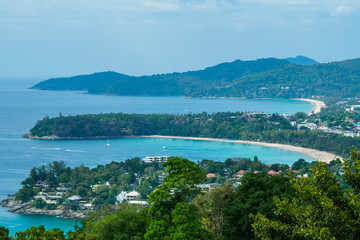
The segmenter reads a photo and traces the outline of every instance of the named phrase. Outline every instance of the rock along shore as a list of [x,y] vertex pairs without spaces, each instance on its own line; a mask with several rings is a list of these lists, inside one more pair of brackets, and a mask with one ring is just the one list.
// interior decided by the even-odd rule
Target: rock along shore
[[31,202],[22,202],[14,199],[8,198],[1,200],[0,205],[3,207],[10,208],[8,211],[10,212],[26,214],[28,215],[35,214],[40,214],[44,215],[61,217],[65,219],[81,219],[86,217],[88,213],[87,211],[75,211],[67,209],[60,209],[52,210],[42,209],[36,208],[31,205]]

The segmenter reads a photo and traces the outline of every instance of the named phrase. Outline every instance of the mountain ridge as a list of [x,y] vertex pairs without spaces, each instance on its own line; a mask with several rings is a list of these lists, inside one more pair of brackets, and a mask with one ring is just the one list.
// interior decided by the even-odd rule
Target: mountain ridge
[[[322,98],[332,96],[338,98],[360,96],[360,58],[336,62],[320,64],[311,59],[301,56],[295,57],[304,60],[303,64],[294,64],[285,59],[266,58],[249,61],[236,60],[232,62],[226,62],[201,70],[178,73],[159,74],[136,77],[114,72],[106,72],[83,75],[66,78],[53,78],[37,84],[31,88],[43,90],[82,90],[92,94],[126,95],[147,96],[177,96],[200,97],[234,97],[257,98]],[[306,61],[315,62],[314,64],[305,64]]]

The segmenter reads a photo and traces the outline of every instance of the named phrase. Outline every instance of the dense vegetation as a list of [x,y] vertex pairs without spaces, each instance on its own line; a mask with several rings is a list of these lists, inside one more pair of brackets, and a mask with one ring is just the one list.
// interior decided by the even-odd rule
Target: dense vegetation
[[328,133],[321,131],[298,130],[290,125],[290,122],[280,115],[247,114],[238,112],[234,113],[227,112],[209,114],[208,113],[179,115],[173,114],[125,114],[121,113],[101,114],[91,114],[74,116],[50,118],[46,117],[42,120],[37,122],[35,126],[30,130],[30,136],[35,137],[54,136],[66,138],[88,137],[115,137],[124,136],[157,135],[184,136],[236,139],[288,144],[326,151],[333,152],[341,156],[347,156],[353,146],[360,146],[360,137],[345,137],[332,133]]
[[201,192],[197,185],[204,181],[206,175],[195,163],[183,158],[172,158],[163,165],[167,174],[163,184],[158,186],[150,195],[150,207],[146,208],[121,204],[117,207],[107,207],[94,213],[82,221],[82,227],[76,227],[66,235],[61,229],[45,230],[43,226],[30,228],[23,232],[17,232],[15,238],[9,236],[9,230],[0,226],[0,238],[5,240],[48,239],[88,240],[103,239],[109,240],[122,239],[213,239],[217,240],[232,239],[300,239],[357,239],[359,229],[359,192],[360,160],[358,151],[354,150],[351,155],[352,159],[345,161],[344,178],[349,188],[344,190],[333,173],[328,170],[336,165],[342,167],[341,162],[335,161],[328,165],[321,163],[306,163],[302,159],[293,164],[293,168],[303,169],[312,166],[312,176],[296,178],[292,175],[271,176],[264,173],[255,174],[250,172],[244,175],[241,180],[242,184],[238,188],[228,185],[219,186],[207,192]]
[[[46,182],[47,189],[55,189],[59,186],[70,188],[70,190],[67,194],[63,195],[62,202],[67,198],[74,195],[78,195],[85,201],[91,201],[95,207],[112,204],[116,203],[116,195],[123,191],[129,191],[135,187],[145,198],[156,186],[160,184],[158,178],[163,171],[162,165],[157,163],[147,164],[138,158],[134,158],[121,162],[112,162],[105,165],[99,165],[95,168],[91,169],[82,165],[75,168],[66,167],[65,163],[56,161],[52,163],[31,169],[29,177],[22,181],[22,188],[16,193],[16,199],[26,202],[30,200],[39,192],[45,188],[39,186],[35,188],[38,182]],[[39,203],[38,208],[50,207],[52,206],[40,205],[45,203],[39,200],[34,202],[35,205]],[[142,179],[141,184],[137,184],[140,177],[136,177],[140,175]]]
[[317,96],[324,98],[331,96],[336,98],[355,97],[360,97],[360,59],[349,60],[324,64],[316,64],[310,60],[298,58],[285,60],[269,58],[252,61],[243,61],[237,60],[230,63],[223,63],[203,70],[180,73],[162,74],[148,76],[134,77],[112,72],[108,72],[64,78],[50,79],[37,84],[32,88],[46,90],[86,90],[90,93],[99,94],[134,95],[173,96],[214,97],[236,97],[259,98],[294,98],[301,97],[310,98]]
[[[47,204],[42,198],[37,198],[31,203],[35,208],[54,210],[60,205],[74,210],[79,208],[78,204],[66,202],[66,199],[75,195],[81,197],[82,201],[91,202],[92,208],[99,209],[103,206],[115,204],[117,195],[123,191],[127,192],[134,190],[140,193],[139,199],[146,200],[151,192],[163,181],[160,178],[164,176],[164,168],[161,163],[146,163],[138,158],[134,158],[121,162],[114,162],[104,165],[100,165],[91,169],[83,165],[73,168],[67,167],[63,161],[55,161],[46,165],[32,168],[28,177],[22,183],[22,188],[16,193],[15,198],[23,202],[32,201],[34,197],[40,192],[46,191],[47,195],[55,195],[59,186],[69,189],[56,204]],[[233,182],[232,176],[240,170],[264,171],[267,172],[271,170],[284,172],[290,168],[287,164],[274,164],[270,166],[262,163],[255,155],[253,162],[250,158],[229,158],[223,162],[214,161],[205,159],[198,163],[198,164],[205,173],[212,173],[217,176],[207,180],[206,183],[217,183],[221,184]]]
[[356,149],[351,152],[351,158],[345,161],[344,168],[344,180],[348,184],[349,189],[344,190],[333,174],[329,170],[328,166],[323,163],[317,163],[316,167],[312,169],[313,177],[309,178],[290,178],[290,182],[293,188],[296,192],[293,198],[285,197],[274,197],[275,208],[274,211],[278,218],[277,220],[272,220],[260,213],[251,216],[254,221],[252,225],[257,236],[262,239],[349,239],[359,239],[360,233],[360,184],[360,158],[359,153]]

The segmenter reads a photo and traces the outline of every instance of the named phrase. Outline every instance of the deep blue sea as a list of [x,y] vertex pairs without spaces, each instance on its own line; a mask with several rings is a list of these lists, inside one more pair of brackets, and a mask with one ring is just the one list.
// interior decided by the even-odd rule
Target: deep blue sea
[[[31,168],[55,161],[63,160],[69,166],[74,167],[83,164],[90,167],[108,163],[112,161],[120,161],[134,157],[144,157],[150,155],[168,155],[185,157],[195,161],[205,159],[223,161],[229,157],[251,157],[257,155],[262,162],[269,163],[286,163],[290,165],[301,157],[312,162],[311,157],[299,153],[273,148],[259,146],[230,143],[185,140],[144,138],[110,139],[110,146],[106,146],[107,140],[32,140],[21,138],[22,133],[27,133],[36,122],[46,116],[68,115],[95,113],[123,112],[128,113],[186,113],[230,111],[240,111],[274,113],[282,113],[311,112],[313,104],[297,100],[263,99],[248,100],[242,99],[199,99],[176,97],[131,97],[90,95],[79,92],[65,92],[29,90],[28,88],[41,80],[0,80],[0,199],[5,198],[7,194],[16,192],[21,187],[21,181],[27,177]],[[0,207],[0,226],[8,227],[12,235],[18,231],[23,231],[32,226],[44,225],[48,228],[60,227],[66,231],[72,230],[75,221],[53,217],[16,214],[8,212],[6,208]],[[161,147],[168,146],[167,150]]]

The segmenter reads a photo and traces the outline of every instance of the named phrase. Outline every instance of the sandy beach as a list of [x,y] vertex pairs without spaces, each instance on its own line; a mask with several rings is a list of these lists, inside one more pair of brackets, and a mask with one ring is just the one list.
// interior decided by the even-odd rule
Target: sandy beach
[[209,138],[187,137],[173,136],[149,135],[151,136],[142,136],[140,137],[149,138],[162,138],[183,139],[191,140],[206,141],[231,142],[234,143],[259,145],[267,147],[271,147],[280,148],[286,150],[293,151],[305,154],[316,159],[318,161],[329,163],[329,162],[338,158],[342,159],[342,157],[336,155],[328,152],[307,148],[300,147],[289,145],[274,143],[256,142],[252,141],[236,140],[221,139]]
[[315,114],[320,112],[322,108],[326,108],[326,107],[325,103],[319,100],[307,99],[300,98],[295,100],[299,100],[309,102],[313,104],[314,104],[314,108],[313,109],[308,115]]

